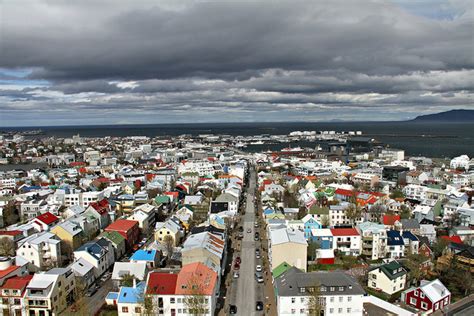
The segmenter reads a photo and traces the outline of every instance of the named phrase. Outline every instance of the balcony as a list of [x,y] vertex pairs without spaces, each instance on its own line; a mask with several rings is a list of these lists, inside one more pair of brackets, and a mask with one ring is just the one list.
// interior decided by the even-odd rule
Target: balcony
[[338,241],[337,244],[338,247],[350,247],[351,243],[350,241]]

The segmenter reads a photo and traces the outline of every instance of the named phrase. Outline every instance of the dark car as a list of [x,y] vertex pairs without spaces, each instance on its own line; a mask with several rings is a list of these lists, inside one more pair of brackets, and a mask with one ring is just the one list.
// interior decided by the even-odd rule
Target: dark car
[[237,306],[233,305],[230,305],[229,308],[229,313],[232,314],[237,314]]
[[258,311],[262,311],[264,306],[262,301],[257,301],[256,304],[256,310]]
[[237,258],[236,256],[235,262],[240,265],[241,263],[241,258],[239,255]]
[[85,296],[88,297],[90,297],[94,295],[97,291],[97,286],[96,288],[95,286],[91,288],[87,291]]

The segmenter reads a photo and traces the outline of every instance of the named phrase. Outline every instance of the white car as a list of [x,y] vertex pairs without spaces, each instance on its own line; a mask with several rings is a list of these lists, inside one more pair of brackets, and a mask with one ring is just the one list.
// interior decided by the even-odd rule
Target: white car
[[233,274],[233,278],[235,279],[239,278],[239,273],[238,272],[234,272]]
[[261,265],[257,265],[256,267],[256,271],[258,272],[262,272],[263,269]]

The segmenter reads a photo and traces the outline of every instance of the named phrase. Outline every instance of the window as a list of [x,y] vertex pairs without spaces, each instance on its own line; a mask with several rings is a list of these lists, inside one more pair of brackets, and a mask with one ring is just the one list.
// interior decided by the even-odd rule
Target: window
[[439,303],[436,303],[434,306],[434,310],[437,310],[439,306]]
[[330,308],[329,313],[332,314],[334,313],[334,308]]
[[173,297],[170,298],[170,303],[173,304],[175,303],[175,298]]
[[427,303],[423,302],[421,304],[421,308],[425,310],[427,309]]
[[352,297],[350,296],[348,296],[347,301],[350,302],[352,301]]
[[124,313],[128,313],[128,307],[124,306],[122,308],[122,312]]
[[418,297],[418,292],[416,290],[414,293],[415,298],[416,297]]
[[295,303],[296,299],[295,298],[291,298],[291,303]]
[[344,308],[338,308],[338,313],[342,313],[343,309]]
[[339,286],[338,291],[344,291],[344,287],[340,287]]
[[177,300],[177,303],[181,303],[182,301],[181,297],[180,299],[179,297]]
[[291,309],[291,314],[296,314],[296,309]]
[[330,301],[331,303],[334,302],[334,297],[330,297]]
[[412,297],[411,299],[410,297],[410,304],[412,305],[416,305],[417,300],[416,299]]
[[341,295],[339,298],[339,302],[343,302],[343,297]]
[[327,290],[328,289],[324,286],[321,286],[320,289],[321,292],[326,292]]
[[420,298],[424,298],[425,296],[423,292],[420,292]]
[[350,314],[351,312],[351,308],[347,308],[347,314]]
[[300,309],[300,313],[301,315],[305,314],[305,309],[303,308]]
[[135,307],[135,313],[141,313],[141,307]]

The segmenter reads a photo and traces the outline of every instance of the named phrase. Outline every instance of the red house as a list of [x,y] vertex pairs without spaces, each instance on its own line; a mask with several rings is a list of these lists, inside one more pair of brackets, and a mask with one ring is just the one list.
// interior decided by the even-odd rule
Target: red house
[[451,294],[450,292],[439,279],[431,281],[422,280],[420,287],[412,287],[402,292],[401,296],[401,300],[406,304],[429,314],[441,309],[446,306],[450,304],[451,300]]
[[104,229],[110,232],[115,231],[122,235],[125,239],[128,247],[133,247],[138,241],[140,233],[139,225],[138,221],[130,220],[121,220],[117,220]]
[[32,221],[32,225],[39,231],[48,231],[54,226],[58,224],[60,220],[58,217],[53,214],[49,212],[44,213],[38,216]]

